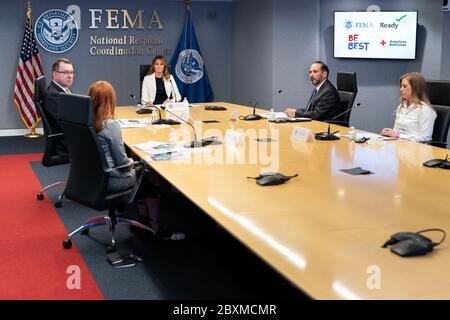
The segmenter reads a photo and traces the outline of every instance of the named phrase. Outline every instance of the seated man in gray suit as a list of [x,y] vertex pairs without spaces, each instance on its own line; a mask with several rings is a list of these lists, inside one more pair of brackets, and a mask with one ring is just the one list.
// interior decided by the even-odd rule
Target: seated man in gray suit
[[[52,80],[47,89],[46,96],[43,106],[44,111],[46,114],[50,125],[56,133],[62,132],[58,120],[59,94],[62,93],[70,93],[70,87],[72,86],[74,77],[74,71],[72,63],[67,59],[60,58],[53,63],[52,68]],[[67,149],[65,146],[63,139],[59,139],[56,148],[58,154],[67,154]]]
[[297,109],[287,108],[284,112],[290,117],[306,117],[314,119],[312,120],[326,121],[331,119],[343,111],[340,103],[338,91],[328,79],[329,69],[326,64],[320,61],[315,61],[311,66],[309,72],[311,82],[315,87],[312,92],[307,105],[306,108]]

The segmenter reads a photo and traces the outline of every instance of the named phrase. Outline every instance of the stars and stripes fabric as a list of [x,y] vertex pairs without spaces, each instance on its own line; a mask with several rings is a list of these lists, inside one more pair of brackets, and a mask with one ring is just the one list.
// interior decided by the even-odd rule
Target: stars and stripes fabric
[[26,23],[17,71],[14,90],[14,101],[19,111],[21,117],[26,127],[32,129],[39,123],[40,116],[36,109],[33,99],[34,95],[34,80],[43,74],[42,65],[32,27],[31,10],[28,10],[26,16]]

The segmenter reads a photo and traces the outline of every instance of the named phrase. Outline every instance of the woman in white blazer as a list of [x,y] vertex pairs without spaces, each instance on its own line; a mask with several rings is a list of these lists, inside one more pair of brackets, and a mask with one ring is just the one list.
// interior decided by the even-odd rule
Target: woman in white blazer
[[435,111],[431,106],[427,93],[427,88],[425,79],[420,73],[412,72],[404,75],[400,77],[401,104],[397,108],[394,128],[384,128],[381,132],[382,135],[398,139],[404,139],[419,142],[432,140],[433,129],[437,115]]
[[144,77],[142,88],[142,100],[147,106],[151,106],[155,104],[161,104],[171,102],[176,102],[181,101],[181,96],[179,92],[175,81],[172,75],[170,75],[165,58],[160,55],[156,55],[153,59],[148,75]]

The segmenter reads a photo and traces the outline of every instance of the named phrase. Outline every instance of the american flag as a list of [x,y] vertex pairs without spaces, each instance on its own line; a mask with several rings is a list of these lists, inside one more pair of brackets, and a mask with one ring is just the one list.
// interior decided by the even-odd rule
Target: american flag
[[20,115],[27,128],[33,129],[39,122],[40,116],[37,111],[33,100],[34,94],[34,80],[43,74],[42,63],[38,51],[32,28],[31,10],[28,8],[26,16],[26,24],[17,72],[14,91],[14,100],[19,110]]

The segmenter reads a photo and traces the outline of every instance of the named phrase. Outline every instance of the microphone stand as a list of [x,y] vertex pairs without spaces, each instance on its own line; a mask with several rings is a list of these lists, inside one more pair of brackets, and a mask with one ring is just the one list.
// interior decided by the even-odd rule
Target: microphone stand
[[[251,121],[263,119],[263,117],[257,114],[256,113],[256,107],[259,102],[258,100],[253,106],[253,113],[245,116],[244,117],[240,117],[241,119],[247,121]],[[273,96],[282,92],[282,90],[277,90],[269,97],[273,97]]]
[[[154,105],[153,107],[158,110],[159,119],[158,120],[154,120],[153,119],[152,124],[157,125],[177,125],[181,124],[180,122],[170,119],[162,119],[161,111],[160,108]],[[170,113],[173,114],[173,113],[167,110],[167,108],[166,107],[165,111]],[[178,116],[177,118],[179,118]]]
[[171,96],[172,98],[173,96],[174,102],[177,102],[177,98],[174,88],[172,81],[172,80],[170,77],[169,79],[171,86],[172,91]]
[[318,140],[329,140],[327,141],[334,140],[339,140],[340,138],[334,134],[338,132],[338,131],[331,133],[330,130],[331,123],[335,122],[339,122],[348,123],[344,121],[334,121],[334,120],[348,112],[360,106],[360,103],[355,104],[355,105],[341,113],[337,115],[330,120],[324,122],[328,123],[328,127],[327,132],[320,132],[315,134],[315,138]]
[[219,144],[221,143],[216,136],[205,138],[199,141],[197,139],[196,131],[193,125],[180,117],[166,108],[165,111],[168,112],[174,116],[190,126],[193,130],[194,136],[194,140],[185,144],[186,149],[187,148],[193,148],[206,146],[213,143],[215,144]]
[[[152,113],[151,107],[146,106],[147,101],[142,100],[137,103],[137,106],[140,107],[139,110],[135,111],[137,112],[135,113],[142,114]],[[136,100],[138,100],[134,94],[130,94],[130,97]],[[144,106],[142,106],[141,102],[144,102]]]

